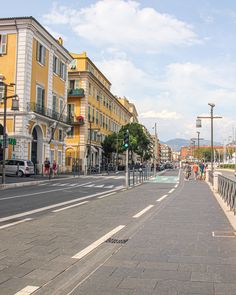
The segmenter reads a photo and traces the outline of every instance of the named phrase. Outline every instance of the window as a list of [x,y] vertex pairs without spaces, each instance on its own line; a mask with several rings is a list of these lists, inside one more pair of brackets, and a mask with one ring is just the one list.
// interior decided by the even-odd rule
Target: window
[[90,106],[88,106],[88,121],[92,120],[91,119]]
[[50,162],[52,163],[54,160],[54,150],[50,150]]
[[65,68],[66,70],[65,64],[62,62],[60,62],[60,77],[64,80],[66,80],[66,73]]
[[95,116],[94,107],[92,110],[92,122],[94,122],[95,118]]
[[75,89],[75,80],[70,80],[69,83],[69,89]]
[[54,140],[55,130],[52,126],[51,129],[51,139]]
[[53,72],[58,75],[60,74],[60,62],[58,58],[54,55],[53,58]]
[[59,133],[58,138],[61,143],[63,140],[63,132],[60,128],[59,130]]
[[96,125],[98,125],[98,110],[96,110]]
[[62,114],[63,110],[63,98],[60,98],[60,107],[59,112],[60,110],[60,116]]
[[38,85],[36,87],[36,97],[37,103],[36,108],[38,108],[42,111],[44,111],[44,107],[45,93],[45,89],[42,87]]
[[0,103],[1,103],[4,96],[4,90],[5,90],[4,86],[0,86]]
[[46,55],[46,49],[41,43],[37,42],[37,51],[36,58],[38,62],[44,65],[45,65]]
[[67,107],[68,115],[70,118],[74,117],[74,104],[68,104]]
[[1,36],[0,34],[0,54],[6,54],[7,52],[7,36],[6,34],[2,34]]
[[101,128],[103,124],[103,117],[101,113],[100,114],[100,124]]
[[74,135],[74,127],[71,127],[70,131],[66,134],[68,134],[68,137],[72,138]]
[[62,152],[60,151],[58,151],[58,165],[62,165]]
[[89,95],[91,95],[91,87],[92,89],[90,82],[89,84]]

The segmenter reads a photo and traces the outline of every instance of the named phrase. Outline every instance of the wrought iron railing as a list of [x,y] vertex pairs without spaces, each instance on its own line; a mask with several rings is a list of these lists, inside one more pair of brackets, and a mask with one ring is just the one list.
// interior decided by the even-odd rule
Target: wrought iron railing
[[74,89],[69,89],[68,92],[68,96],[85,97],[83,96],[85,96],[84,91],[84,89],[82,88],[76,88]]
[[226,203],[229,207],[234,213],[235,216],[236,212],[236,181],[233,180],[221,175],[218,175],[218,191],[221,196]]
[[67,115],[61,114],[60,113],[48,108],[36,103],[30,102],[32,103],[28,103],[27,108],[28,111],[34,112],[36,113],[52,119],[63,122],[69,124],[70,124],[70,119]]

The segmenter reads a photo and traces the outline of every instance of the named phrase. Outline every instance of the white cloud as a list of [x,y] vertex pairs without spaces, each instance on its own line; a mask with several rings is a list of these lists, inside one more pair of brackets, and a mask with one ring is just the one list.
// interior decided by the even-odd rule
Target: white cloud
[[145,112],[140,114],[140,117],[143,118],[148,118],[165,119],[178,119],[182,118],[182,115],[176,112],[164,110],[160,111],[162,112],[151,111]]
[[156,10],[148,7],[142,9],[137,1],[111,0],[101,0],[89,6],[78,10],[65,6],[54,4],[50,12],[43,16],[45,22],[49,24],[66,24],[70,25],[72,30],[85,39],[97,46],[105,46],[138,51],[152,52],[159,52],[167,46],[180,45],[192,45],[200,42],[190,25],[168,14],[160,13]]

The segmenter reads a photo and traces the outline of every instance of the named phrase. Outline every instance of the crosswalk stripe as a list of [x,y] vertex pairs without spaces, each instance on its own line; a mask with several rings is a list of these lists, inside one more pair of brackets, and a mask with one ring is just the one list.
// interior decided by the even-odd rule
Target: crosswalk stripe
[[72,187],[77,185],[77,183],[73,183],[75,184],[70,184],[68,185]]
[[115,186],[113,185],[108,185],[110,186],[105,186],[103,187],[108,189],[109,188],[113,188]]
[[91,188],[89,187],[94,187],[95,184],[91,184],[89,185],[85,185],[82,187]]
[[103,188],[104,187],[104,183],[103,185],[99,185],[93,186],[96,188]]

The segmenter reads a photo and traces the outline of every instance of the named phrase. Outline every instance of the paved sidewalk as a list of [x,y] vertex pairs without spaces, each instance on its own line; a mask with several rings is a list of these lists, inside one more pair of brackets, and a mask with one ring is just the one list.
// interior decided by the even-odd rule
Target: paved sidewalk
[[[191,180],[187,182],[181,182],[174,192],[169,193],[174,184],[149,183],[102,200],[96,200],[86,205],[69,210],[57,215],[49,215],[7,230],[1,230],[0,257],[0,295],[12,295],[26,286],[45,286],[32,294],[39,295],[68,294],[79,295],[124,295],[128,294],[137,295],[157,294],[162,295],[236,295],[236,238],[232,234],[233,230],[207,184],[203,182]],[[81,260],[73,260],[72,255],[83,249],[97,239],[98,233],[102,232],[106,233],[108,228],[112,228],[120,224],[127,226],[113,237],[120,239],[129,238],[125,244],[115,245],[104,243]],[[148,212],[137,219],[132,218],[131,212],[135,212],[150,204],[155,205]],[[68,287],[69,282],[74,288],[73,292],[68,292],[68,288],[62,289],[63,284]],[[72,281],[73,276],[80,275],[83,279],[76,283]],[[155,201],[164,194],[168,195],[160,202]],[[87,275],[85,271],[91,266],[94,261],[94,266]],[[231,234],[228,238],[225,233]],[[85,235],[89,232],[90,236]]]

